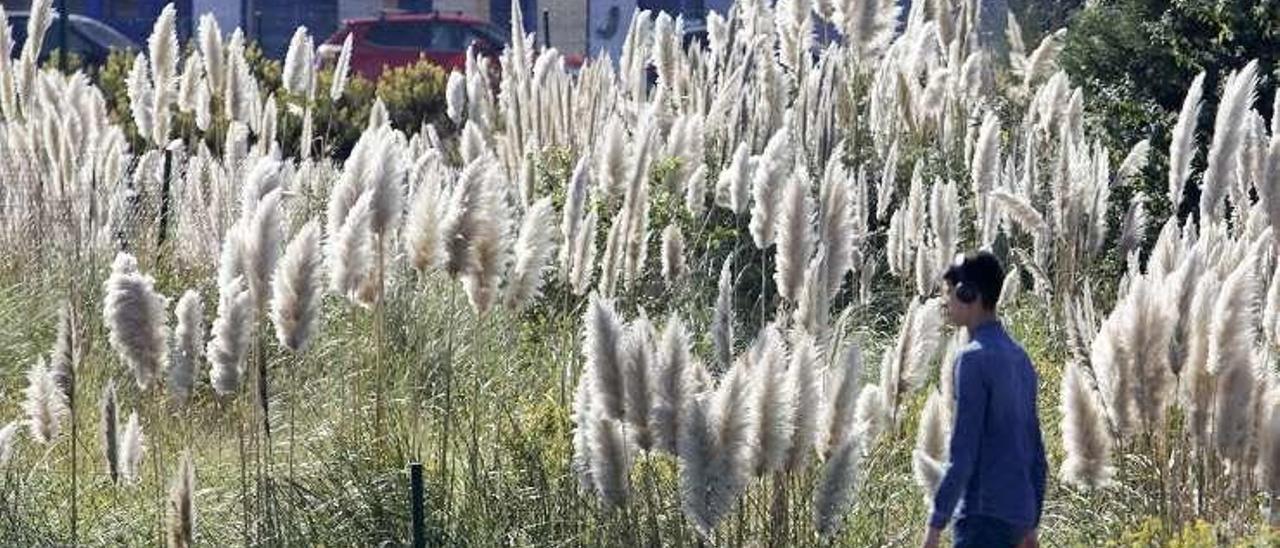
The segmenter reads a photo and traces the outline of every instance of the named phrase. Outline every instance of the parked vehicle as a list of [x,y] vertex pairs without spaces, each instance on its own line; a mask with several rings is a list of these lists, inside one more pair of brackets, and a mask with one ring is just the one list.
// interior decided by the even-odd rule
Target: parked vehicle
[[[139,50],[139,45],[126,36],[105,23],[86,16],[71,14],[68,19],[67,38],[67,52],[80,57],[86,66],[104,66],[112,50]],[[17,54],[25,44],[29,12],[10,12],[7,17],[11,28],[13,43],[13,55]],[[53,51],[62,48],[60,28],[61,23],[60,14],[54,12],[50,26],[42,44],[40,59],[45,60]]]
[[[506,31],[487,21],[458,13],[431,12],[426,13],[385,14],[379,17],[345,20],[339,29],[319,47],[320,58],[328,60],[337,57],[348,34],[353,36],[350,71],[374,81],[386,69],[412,64],[424,57],[448,71],[465,69],[466,50],[473,46],[479,55],[496,60],[509,42]],[[582,56],[566,55],[566,65],[574,70],[582,65]]]

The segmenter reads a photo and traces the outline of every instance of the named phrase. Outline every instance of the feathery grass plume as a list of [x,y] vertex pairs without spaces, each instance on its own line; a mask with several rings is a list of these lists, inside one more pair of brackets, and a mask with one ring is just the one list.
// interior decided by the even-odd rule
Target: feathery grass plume
[[[1265,416],[1261,424],[1259,435],[1262,439],[1260,444],[1261,450],[1259,461],[1261,468],[1263,487],[1271,499],[1270,519],[1273,526],[1276,518],[1276,513],[1280,508],[1276,508],[1277,501],[1280,497],[1280,402],[1272,395],[1269,402],[1264,403],[1264,411]],[[3,453],[0,451],[0,466],[4,463]],[[0,431],[0,441],[5,437]]]
[[867,446],[886,429],[890,416],[885,404],[883,391],[877,386],[868,384],[863,387],[857,399],[855,415],[855,426],[853,436],[861,438]]
[[53,350],[50,356],[50,372],[60,392],[70,401],[74,392],[76,380],[76,369],[78,369],[80,358],[80,350],[78,346],[78,338],[75,315],[68,302],[64,302],[59,308],[58,315],[59,321]]
[[488,182],[488,173],[491,161],[487,155],[467,164],[462,171],[449,197],[449,202],[441,227],[441,234],[445,252],[445,270],[451,276],[456,278],[465,273],[478,269],[478,260],[473,249],[472,241],[480,225],[485,222],[483,218],[491,214],[493,197]]
[[855,434],[856,413],[862,372],[862,357],[859,345],[855,342],[851,342],[844,351],[841,361],[826,370],[823,393],[825,397],[818,435],[818,450],[824,458],[830,458],[837,449],[853,438]]
[[716,366],[721,372],[728,369],[732,360],[734,311],[733,306],[733,255],[729,254],[726,258],[721,270],[718,283],[718,291],[711,329],[711,333],[716,360]]
[[791,333],[792,343],[791,362],[787,375],[796,403],[792,441],[788,450],[787,470],[792,472],[803,469],[807,464],[814,450],[819,418],[821,411],[817,367],[821,356],[813,338],[803,331],[796,330]]
[[582,228],[589,191],[590,180],[589,175],[589,159],[588,155],[582,155],[578,160],[572,174],[566,194],[561,223],[561,241],[564,242],[560,250],[560,265],[562,276],[568,279],[576,266],[574,262],[579,232]]
[[12,458],[14,445],[20,428],[20,422],[15,419],[0,429],[0,468],[6,467]]
[[864,66],[871,67],[880,53],[892,40],[900,8],[894,0],[841,0],[838,6],[838,26],[842,36],[851,39],[851,46]]
[[1131,251],[1140,249],[1148,220],[1145,203],[1146,199],[1145,195],[1139,191],[1131,198],[1129,207],[1122,222],[1119,244],[1121,256],[1127,256]]
[[585,492],[594,490],[595,484],[591,469],[591,461],[592,449],[590,443],[593,435],[591,430],[595,416],[592,400],[595,373],[588,366],[583,368],[579,376],[574,396],[571,418],[573,425],[573,454],[571,462],[571,468],[578,479],[580,488]]
[[587,291],[591,284],[592,277],[595,267],[596,241],[595,234],[597,219],[597,212],[593,210],[587,214],[574,245],[574,252],[573,267],[571,275],[571,284],[574,294],[581,296]]
[[632,168],[623,203],[626,214],[621,217],[627,221],[624,237],[625,249],[623,256],[623,265],[624,279],[630,287],[643,273],[647,257],[648,244],[649,202],[648,198],[650,155],[656,132],[655,127],[643,130],[638,149],[632,161]]
[[126,483],[135,484],[141,479],[141,465],[145,451],[145,437],[136,411],[132,411],[121,436],[120,451],[119,457],[120,461],[120,473],[122,478]]
[[626,155],[626,139],[621,119],[612,116],[605,127],[602,147],[597,154],[597,174],[595,180],[599,186],[600,200],[606,204],[611,204],[622,192],[627,179],[628,165]]
[[1180,375],[1186,381],[1182,383],[1182,405],[1188,411],[1190,428],[1196,442],[1203,446],[1208,440],[1208,419],[1211,413],[1214,380],[1208,369],[1210,338],[1210,323],[1214,313],[1214,307],[1220,293],[1222,282],[1214,270],[1209,270],[1201,276],[1196,284],[1190,306],[1185,313],[1190,329],[1187,336],[1186,358]]
[[625,414],[625,380],[626,368],[623,357],[623,349],[625,334],[620,319],[615,311],[613,301],[593,294],[590,299],[583,321],[584,355],[591,371],[595,373],[592,405],[595,410],[606,417],[614,419],[623,419]]
[[241,30],[237,28],[233,33],[226,49],[227,53],[224,97],[224,115],[231,120],[248,124],[252,122],[255,97],[256,92],[254,78],[244,57],[243,34]]
[[594,423],[589,431],[590,435],[591,457],[590,466],[597,493],[606,508],[612,510],[625,506],[630,494],[628,474],[631,467],[631,452],[629,436],[625,425],[622,421],[599,415],[592,419]]
[[168,516],[167,547],[172,548],[188,548],[193,545],[196,519],[194,502],[195,482],[194,465],[192,461],[191,453],[187,449],[180,458],[178,468],[170,486],[168,505]]
[[1117,170],[1115,177],[1116,184],[1124,185],[1133,179],[1139,176],[1141,171],[1145,168],[1148,162],[1150,153],[1150,139],[1143,139],[1134,145]]
[[167,350],[168,329],[165,324],[165,313],[167,306],[167,299],[154,290],[154,278],[138,273],[136,258],[121,251],[113,262],[112,272],[105,284],[104,309],[104,322],[108,327],[110,344],[132,369],[139,388],[145,390],[149,388],[161,366],[167,361]]
[[1013,220],[1028,233],[1034,235],[1046,233],[1048,229],[1048,225],[1041,214],[1025,198],[1001,189],[993,191],[989,195],[995,205],[999,207],[1007,217]]
[[466,104],[467,100],[466,89],[466,77],[461,73],[455,70],[450,73],[447,81],[446,90],[446,112],[448,117],[457,126],[461,126],[463,121],[463,116],[466,111]]
[[176,10],[170,2],[161,11],[154,24],[152,32],[148,40],[151,76],[154,87],[152,110],[152,126],[144,130],[150,131],[152,142],[159,146],[163,146],[168,142],[171,108],[176,98],[174,89],[179,49],[176,30]]
[[775,324],[769,324],[763,328],[757,338],[759,355],[752,365],[756,406],[758,413],[759,448],[752,468],[755,476],[762,476],[770,472],[779,471],[786,465],[796,431],[796,412],[799,404],[795,384],[788,377],[786,353]]
[[694,393],[691,385],[689,337],[684,324],[677,314],[668,318],[662,334],[657,356],[653,382],[653,400],[649,418],[649,422],[654,439],[654,448],[676,456],[681,426],[681,418]]
[[1104,417],[1099,398],[1084,376],[1080,365],[1073,361],[1067,364],[1062,380],[1060,401],[1062,437],[1066,457],[1060,469],[1060,476],[1064,482],[1085,488],[1098,488],[1108,484],[1114,471],[1111,462],[1112,438]]
[[921,412],[915,447],[913,454],[913,473],[917,486],[922,489],[925,502],[931,503],[941,478],[942,467],[937,463],[949,462],[948,441],[950,437],[950,421],[948,403],[944,401],[941,392],[931,391]]
[[690,406],[680,448],[680,485],[683,511],[703,538],[709,537],[720,521],[732,511],[734,503],[746,486],[755,457],[757,435],[756,428],[758,411],[751,401],[753,392],[749,366],[745,360],[739,360],[724,376],[714,393],[699,397]]
[[784,192],[775,230],[777,247],[777,262],[774,274],[774,280],[780,295],[791,302],[797,301],[804,278],[804,272],[812,252],[813,243],[812,204],[808,194],[808,185],[801,175],[796,174],[791,177]]
[[203,355],[204,328],[203,323],[203,306],[198,293],[193,290],[187,290],[180,298],[175,308],[175,315],[177,319],[176,328],[174,332],[175,342],[168,373],[168,388],[179,403],[185,403],[190,396],[199,361]]
[[[1200,209],[1202,222],[1213,223],[1221,218],[1222,200],[1230,184],[1230,175],[1237,152],[1241,145],[1245,116],[1250,110],[1256,97],[1258,63],[1255,59],[1239,71],[1231,74],[1224,85],[1215,120],[1213,137],[1209,151],[1204,174],[1200,198]],[[1236,207],[1246,207],[1246,204],[1235,204]]]
[[699,163],[693,170],[685,182],[685,193],[684,200],[685,206],[692,218],[697,219],[701,219],[705,211],[705,205],[707,196],[707,169],[705,164]]
[[115,384],[113,380],[108,380],[102,394],[100,409],[100,423],[99,434],[105,465],[113,484],[119,480],[119,430],[118,411]]
[[[510,213],[507,207],[507,202],[495,193],[481,215],[476,217],[469,243],[474,260],[475,269],[464,273],[459,277],[472,309],[478,314],[485,314],[492,305],[496,297],[509,246],[508,239]],[[499,179],[488,184],[496,188],[506,183]],[[495,172],[489,176],[496,177]]]
[[278,188],[269,192],[258,202],[252,218],[247,219],[244,244],[244,253],[249,288],[255,299],[255,306],[261,308],[268,301],[271,277],[275,270],[280,257],[283,235],[282,209],[280,203],[283,190]]
[[430,170],[424,170],[419,179],[406,220],[403,232],[404,244],[411,263],[415,269],[425,273],[438,267],[442,263],[443,245],[441,230],[441,223],[444,212],[444,202],[438,174]]
[[204,67],[200,55],[190,55],[184,63],[179,82],[176,102],[180,112],[189,114],[195,113],[199,107],[198,103],[201,99],[199,92],[201,86],[207,86],[207,82],[203,80]]
[[674,286],[687,273],[684,254],[684,240],[679,228],[674,222],[663,229],[662,241],[661,274],[668,287]]
[[999,147],[1000,131],[1000,121],[994,113],[988,112],[984,117],[974,150],[970,170],[970,174],[973,194],[977,207],[976,211],[978,219],[982,219],[987,210],[989,194],[996,187],[999,176],[999,168],[1001,164]]
[[825,261],[825,279],[827,283],[826,294],[830,297],[840,292],[846,274],[853,268],[854,238],[854,226],[852,212],[853,205],[849,191],[847,175],[842,167],[839,155],[832,155],[828,163],[820,191],[820,233],[819,240],[826,250]]
[[243,366],[252,333],[254,312],[252,296],[245,283],[243,277],[237,277],[219,288],[218,315],[211,329],[212,338],[207,345],[206,352],[210,365],[210,380],[216,394],[220,396],[226,396],[236,391],[242,380]]
[[1060,29],[1045,36],[1035,50],[1028,56],[1023,73],[1023,81],[1024,89],[1029,90],[1042,77],[1055,71],[1057,65],[1057,58],[1065,44],[1066,29]]
[[626,422],[635,427],[634,431],[630,432],[632,438],[641,449],[647,451],[652,447],[653,438],[649,422],[653,406],[653,391],[656,349],[654,328],[642,309],[640,316],[628,324],[624,335],[622,353],[625,380],[622,382],[624,390],[624,414]]
[[313,337],[320,319],[319,309],[323,284],[321,277],[322,262],[319,225],[314,219],[304,225],[289,244],[272,280],[271,318],[275,328],[277,339],[281,345],[294,352],[303,352]]
[[540,199],[527,210],[515,245],[515,263],[509,279],[506,297],[508,307],[517,310],[522,309],[541,295],[542,272],[549,267],[549,263],[555,251],[555,239],[554,210],[549,196]]
[[935,239],[936,261],[935,266],[940,272],[948,266],[954,257],[959,235],[959,206],[957,189],[955,184],[950,182],[942,183],[934,183],[931,190],[930,209],[931,225]]
[[857,438],[850,438],[836,448],[822,467],[821,478],[814,494],[814,525],[820,536],[827,539],[833,538],[839,531],[843,524],[843,520],[851,505],[855,488],[860,478],[859,471],[865,440]]
[[[942,301],[938,297],[922,303],[918,303],[914,301],[903,321],[902,329],[899,334],[888,371],[882,370],[882,386],[885,392],[884,402],[890,411],[896,415],[896,411],[900,404],[899,396],[920,389],[928,379],[933,359],[940,345],[945,320],[942,310]],[[883,378],[887,371],[887,378]]]
[[[1273,229],[1273,234],[1280,234],[1280,134],[1272,134],[1266,153],[1260,183],[1255,186],[1270,225]],[[1280,119],[1280,115],[1273,115],[1273,119]]]
[[339,231],[331,235],[327,245],[330,288],[334,293],[354,301],[359,290],[369,273],[371,258],[372,235],[370,227],[372,193],[364,192],[344,220]]
[[39,357],[27,372],[28,385],[24,392],[25,396],[23,408],[27,416],[27,425],[32,436],[39,443],[47,445],[53,442],[61,432],[61,422],[67,413],[67,405],[43,359]]
[[1021,292],[1021,285],[1022,279],[1020,269],[1012,264],[1005,276],[1001,287],[1001,291],[997,301],[1003,309],[1012,310]]
[[1144,276],[1133,280],[1125,306],[1120,313],[1125,326],[1125,336],[1117,342],[1127,346],[1131,361],[1129,373],[1133,376],[1132,382],[1127,383],[1132,393],[1131,397],[1144,429],[1158,432],[1162,426],[1173,380],[1172,371],[1168,363],[1168,349],[1172,337],[1175,320],[1166,302],[1161,299],[1162,290],[1157,280]]
[[200,16],[198,33],[199,37],[198,42],[199,49],[210,85],[212,95],[218,95],[224,92],[225,72],[224,63],[225,55],[222,34],[216,18],[212,13],[206,13]]
[[335,103],[341,98],[344,93],[349,73],[353,42],[353,35],[349,32],[343,43],[342,48],[335,64],[330,91],[330,99]]
[[817,251],[810,260],[805,270],[804,279],[797,297],[798,302],[793,315],[795,325],[821,340],[825,341],[830,319],[830,302],[831,298],[826,277],[828,272],[828,255],[825,246],[820,244]]
[[153,105],[155,92],[148,72],[146,58],[142,53],[137,53],[126,81],[126,87],[133,123],[139,134],[156,146],[152,131],[154,126]]
[[753,204],[751,210],[750,231],[757,249],[766,249],[774,243],[778,211],[788,171],[791,167],[791,141],[789,131],[784,127],[779,129],[769,140],[763,153],[757,163],[751,185]]
[[745,141],[739,143],[729,163],[718,175],[715,194],[715,201],[717,205],[729,209],[736,214],[741,214],[746,212],[749,205],[752,161],[751,162],[749,145]]
[[313,42],[305,26],[300,26],[295,29],[286,54],[282,77],[282,84],[287,91],[295,95],[305,97],[310,95],[310,87],[313,80],[314,60]]
[[1238,265],[1224,283],[1214,306],[1214,312],[1209,324],[1209,356],[1206,370],[1216,377],[1217,385],[1214,394],[1213,425],[1213,442],[1223,457],[1237,463],[1243,463],[1253,434],[1255,386],[1254,351],[1258,296],[1257,283],[1254,273],[1256,258],[1250,255]]
[[52,21],[52,0],[33,0],[30,4],[26,38],[21,54],[21,71],[18,86],[18,94],[23,103],[25,109],[30,107],[34,93],[37,76],[37,64],[39,53],[43,51],[44,39]]
[[16,86],[14,78],[14,69],[11,58],[13,46],[13,36],[8,17],[3,7],[0,7],[0,107],[6,119],[16,119],[19,115],[17,109]]

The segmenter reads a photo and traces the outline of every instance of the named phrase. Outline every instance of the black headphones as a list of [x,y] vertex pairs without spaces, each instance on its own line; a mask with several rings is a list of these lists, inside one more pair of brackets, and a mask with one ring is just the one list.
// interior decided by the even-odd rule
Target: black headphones
[[954,258],[952,262],[953,266],[957,268],[960,279],[957,279],[954,285],[954,294],[959,301],[966,304],[970,304],[978,300],[981,292],[966,281],[963,270],[959,268],[964,264],[966,256],[962,253],[958,253]]

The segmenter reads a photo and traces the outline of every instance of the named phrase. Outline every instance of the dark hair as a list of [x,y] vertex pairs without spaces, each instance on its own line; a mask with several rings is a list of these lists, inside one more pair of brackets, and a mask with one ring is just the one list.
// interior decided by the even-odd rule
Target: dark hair
[[1004,277],[1004,271],[998,259],[990,252],[985,250],[959,255],[943,275],[944,280],[957,287],[962,284],[977,293],[984,307],[990,310],[994,310],[1000,295]]

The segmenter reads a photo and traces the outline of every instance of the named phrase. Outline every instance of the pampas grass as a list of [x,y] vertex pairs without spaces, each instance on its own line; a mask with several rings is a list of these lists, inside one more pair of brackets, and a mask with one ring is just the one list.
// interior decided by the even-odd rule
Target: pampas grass
[[203,305],[197,292],[188,289],[180,298],[175,308],[177,323],[174,333],[175,343],[169,367],[168,388],[179,403],[185,403],[190,396],[195,378],[198,374],[199,360],[203,357],[204,343]]
[[926,401],[920,416],[920,421],[913,458],[913,473],[917,486],[921,489],[926,504],[932,506],[933,497],[941,480],[943,468],[939,463],[949,462],[948,448],[951,421],[948,407],[949,403],[944,401],[942,392],[932,391]]
[[692,378],[689,335],[682,320],[674,315],[668,319],[662,335],[657,356],[653,382],[653,401],[648,420],[653,434],[655,449],[677,455],[677,446],[681,431],[681,417],[695,394]]
[[680,446],[680,484],[682,507],[686,516],[703,537],[709,537],[723,518],[732,510],[733,504],[746,485],[755,456],[757,435],[755,430],[757,410],[749,400],[753,391],[747,364],[741,360],[724,375],[715,392],[697,398],[690,406]]
[[763,328],[757,340],[759,355],[752,364],[756,405],[758,412],[759,449],[756,453],[753,474],[762,477],[768,473],[782,470],[787,463],[796,430],[796,413],[799,402],[795,383],[788,377],[787,356],[775,326],[770,325]]
[[554,212],[550,197],[544,197],[536,202],[527,210],[515,244],[515,262],[509,278],[506,296],[507,307],[517,310],[522,309],[540,296],[544,270],[547,269],[555,251],[555,237]]
[[1088,385],[1080,366],[1074,362],[1068,362],[1063,377],[1060,395],[1060,408],[1063,419],[1062,436],[1066,457],[1061,466],[1060,476],[1063,481],[1084,488],[1099,488],[1108,484],[1114,472],[1111,462],[1111,434],[1105,421],[1100,401],[1094,389]]
[[12,459],[14,447],[20,427],[19,421],[12,421],[0,429],[0,468],[6,468]]
[[350,63],[353,45],[353,35],[348,33],[344,41],[333,72],[333,76],[330,91],[330,99],[335,103],[341,98],[344,93],[350,69]]
[[625,406],[624,387],[626,367],[623,358],[624,330],[611,301],[593,294],[583,320],[584,354],[589,368],[595,375],[592,393],[592,405],[603,416],[614,419],[623,419]]
[[791,363],[787,372],[787,381],[794,396],[796,404],[792,439],[788,450],[786,470],[794,472],[802,469],[807,465],[814,450],[820,411],[820,398],[817,367],[821,356],[812,336],[798,330],[791,333],[792,342]]
[[734,321],[733,304],[733,281],[732,264],[733,256],[729,255],[725,260],[720,272],[718,284],[718,291],[711,329],[712,338],[716,359],[715,363],[722,370],[727,370],[732,359],[733,343],[733,325]]
[[189,548],[193,544],[195,533],[195,523],[196,519],[194,499],[195,489],[195,473],[191,454],[189,450],[183,453],[179,460],[179,465],[171,483],[169,492],[168,509],[167,546],[171,548]]
[[661,265],[662,277],[669,287],[673,287],[685,276],[687,269],[684,254],[684,238],[676,224],[670,224],[662,231],[662,246]]
[[137,484],[141,477],[141,465],[145,451],[144,443],[145,437],[136,411],[132,410],[120,439],[119,468],[121,477],[126,483]]
[[120,451],[119,446],[120,440],[117,399],[114,381],[108,381],[103,390],[100,408],[100,420],[99,437],[107,472],[112,482],[118,482],[119,476],[119,457]]
[[320,311],[322,283],[321,274],[322,263],[319,226],[314,220],[306,223],[289,244],[272,280],[271,318],[274,325],[277,339],[282,346],[294,352],[302,352],[315,335],[320,321]]
[[235,392],[240,386],[244,371],[244,364],[252,333],[252,321],[254,312],[252,296],[242,278],[238,277],[219,289],[219,300],[217,317],[211,328],[212,339],[208,343],[206,351],[210,365],[210,381],[216,394],[224,397]]
[[823,465],[819,485],[814,495],[814,525],[819,535],[825,538],[832,538],[839,532],[849,508],[853,502],[854,490],[860,479],[858,472],[864,448],[862,439],[852,438],[835,448],[831,456]]
[[757,165],[751,186],[752,205],[751,212],[750,231],[757,249],[766,249],[774,243],[778,216],[782,195],[785,190],[787,172],[792,165],[790,154],[791,140],[789,132],[785,128],[777,131],[770,139]]
[[126,253],[119,253],[113,263],[111,276],[106,280],[103,310],[104,320],[109,332],[110,345],[132,369],[137,385],[144,390],[149,389],[160,368],[167,360],[168,350],[167,346],[168,329],[165,323],[167,299],[154,290],[154,278],[138,273],[137,263],[133,256]]
[[784,192],[775,230],[777,245],[777,261],[774,273],[774,279],[779,295],[793,303],[798,299],[804,278],[804,272],[813,248],[812,204],[808,194],[807,182],[799,176],[791,176]]
[[854,436],[857,406],[862,372],[862,357],[859,345],[852,341],[845,350],[839,362],[828,368],[825,377],[825,402],[822,409],[823,413],[818,434],[819,453],[827,459]]
[[[1222,199],[1229,186],[1229,175],[1233,160],[1240,146],[1244,128],[1244,116],[1252,107],[1256,94],[1258,64],[1255,59],[1242,69],[1229,75],[1224,86],[1215,121],[1213,138],[1210,147],[1200,197],[1200,210],[1202,222],[1211,223],[1221,219]],[[1237,207],[1245,207],[1245,204],[1233,204]]]
[[642,311],[640,317],[630,322],[625,332],[623,343],[623,360],[624,418],[627,423],[635,427],[632,438],[642,450],[648,451],[652,445],[652,435],[649,423],[652,408],[653,374],[656,350],[654,328]]
[[22,406],[27,418],[27,425],[33,439],[42,444],[47,445],[53,442],[60,434],[62,421],[67,413],[67,404],[63,395],[59,390],[43,359],[38,359],[27,372],[27,387],[24,392],[26,396]]

